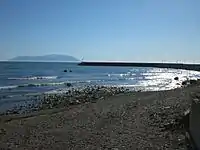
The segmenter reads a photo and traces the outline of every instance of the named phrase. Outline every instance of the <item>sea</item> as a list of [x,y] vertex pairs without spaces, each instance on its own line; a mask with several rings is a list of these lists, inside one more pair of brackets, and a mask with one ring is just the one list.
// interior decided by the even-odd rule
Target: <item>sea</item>
[[[0,62],[0,111],[4,111],[23,104],[30,100],[27,97],[43,94],[47,94],[63,92],[69,90],[69,88],[82,88],[89,86],[97,85],[104,86],[111,86],[124,87],[136,91],[140,90],[145,91],[151,91],[168,90],[180,87],[182,82],[187,79],[196,79],[200,78],[200,72],[196,71],[192,71],[173,69],[148,68],[130,67],[99,67],[80,66],[76,63],[56,62]],[[179,80],[174,80],[175,76],[179,78]],[[69,87],[69,82],[72,85]]]

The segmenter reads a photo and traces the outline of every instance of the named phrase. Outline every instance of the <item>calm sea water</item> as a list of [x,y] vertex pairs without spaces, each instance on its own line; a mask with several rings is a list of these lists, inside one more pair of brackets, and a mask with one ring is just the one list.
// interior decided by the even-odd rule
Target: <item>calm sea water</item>
[[[79,66],[74,63],[48,63],[16,62],[0,62],[0,110],[6,109],[14,106],[20,103],[27,101],[27,96],[44,93],[54,93],[68,89],[66,83],[71,83],[74,88],[79,87],[90,85],[120,86],[127,87],[137,91],[139,89],[144,90],[151,90],[151,91],[172,89],[178,87],[180,83],[188,77],[194,79],[200,78],[200,72],[195,71],[191,71],[171,69],[145,68],[123,67],[87,67]],[[174,77],[179,76],[179,81],[175,81]],[[71,72],[64,72],[65,69],[73,71]]]

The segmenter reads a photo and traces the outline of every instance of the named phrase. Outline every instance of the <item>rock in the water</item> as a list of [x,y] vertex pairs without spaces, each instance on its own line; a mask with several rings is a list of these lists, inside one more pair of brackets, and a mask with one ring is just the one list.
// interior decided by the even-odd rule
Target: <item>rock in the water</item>
[[193,85],[197,84],[197,80],[191,80],[189,81],[191,85]]
[[73,85],[70,83],[65,83],[66,86],[71,87]]
[[180,79],[177,77],[175,77],[174,80],[176,80],[176,81]]
[[187,85],[187,81],[183,81],[182,84],[183,85]]
[[65,69],[64,72],[72,72],[72,70],[69,70]]

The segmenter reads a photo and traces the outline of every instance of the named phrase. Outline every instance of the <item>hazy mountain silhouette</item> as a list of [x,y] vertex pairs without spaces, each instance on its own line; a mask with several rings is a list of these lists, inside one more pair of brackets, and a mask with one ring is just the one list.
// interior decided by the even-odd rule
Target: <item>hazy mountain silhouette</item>
[[62,55],[52,54],[52,55],[36,56],[18,56],[11,59],[9,60],[14,61],[46,61],[44,62],[49,61],[47,62],[54,61],[52,62],[61,61],[68,61],[70,62],[79,61],[78,59],[72,56],[66,55]]

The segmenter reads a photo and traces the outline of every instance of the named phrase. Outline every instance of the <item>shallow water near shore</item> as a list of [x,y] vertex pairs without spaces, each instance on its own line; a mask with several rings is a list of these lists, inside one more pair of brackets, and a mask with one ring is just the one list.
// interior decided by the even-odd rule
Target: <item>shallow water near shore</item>
[[[79,66],[75,63],[52,63],[12,62],[0,62],[0,111],[8,109],[13,107],[17,105],[28,103],[28,101],[32,101],[35,95],[39,95],[45,93],[55,93],[64,92],[69,90],[69,88],[84,88],[82,87],[97,85],[102,86],[108,86],[125,87],[134,90],[152,91],[173,89],[179,87],[180,87],[182,81],[186,80],[187,78],[191,79],[195,79],[200,78],[200,72],[195,71],[191,71],[171,69],[147,68],[121,67],[87,67]],[[174,77],[178,77],[180,79],[178,81],[174,81]]]

